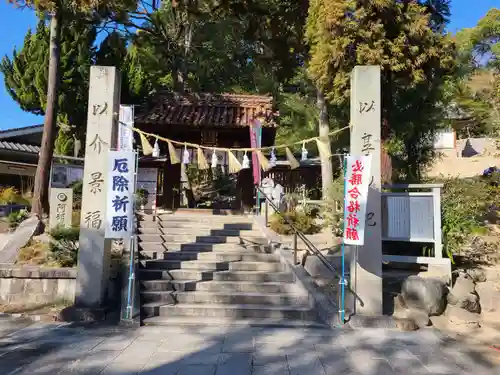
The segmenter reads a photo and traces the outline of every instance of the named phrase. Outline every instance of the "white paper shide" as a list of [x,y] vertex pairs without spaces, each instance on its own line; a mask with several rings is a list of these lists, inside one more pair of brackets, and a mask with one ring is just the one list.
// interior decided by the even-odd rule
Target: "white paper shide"
[[132,234],[134,206],[134,189],[135,163],[135,153],[130,151],[109,151],[108,168],[107,197],[105,237],[112,239],[121,239],[130,237]]
[[344,203],[344,243],[350,245],[355,245],[357,246],[364,245],[366,218],[367,198],[370,181],[371,163],[371,154],[367,155],[348,155],[346,158],[345,192]]

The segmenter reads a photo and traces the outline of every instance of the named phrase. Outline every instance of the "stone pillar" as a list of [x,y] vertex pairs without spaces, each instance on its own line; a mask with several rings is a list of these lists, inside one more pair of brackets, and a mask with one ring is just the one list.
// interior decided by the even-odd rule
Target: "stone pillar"
[[92,66],[90,74],[88,118],[86,135],[85,156],[79,245],[78,271],[75,298],[75,305],[80,307],[93,308],[101,307],[105,302],[108,279],[110,256],[111,240],[104,240],[104,226],[106,202],[106,190],[108,151],[116,148],[117,143],[118,127],[117,118],[119,110],[120,96],[120,77],[116,67]]
[[350,153],[354,155],[372,155],[370,184],[368,196],[365,236],[365,245],[357,247],[351,257],[351,283],[359,298],[355,298],[355,313],[359,315],[382,315],[382,247],[381,190],[381,71],[379,66],[356,66],[353,70],[351,76],[351,101],[350,114],[352,127],[350,145]]

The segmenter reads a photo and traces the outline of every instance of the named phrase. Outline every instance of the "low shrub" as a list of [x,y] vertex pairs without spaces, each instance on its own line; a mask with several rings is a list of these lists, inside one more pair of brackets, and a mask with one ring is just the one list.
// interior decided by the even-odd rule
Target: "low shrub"
[[28,218],[29,214],[26,210],[21,210],[19,211],[11,212],[7,217],[7,221],[11,230],[13,230],[18,227],[21,222]]
[[30,201],[26,198],[22,196],[16,188],[12,187],[0,187],[0,205],[8,205],[13,204],[26,205],[30,205]]
[[444,186],[442,193],[442,221],[443,241],[447,255],[453,260],[453,255],[459,255],[462,247],[466,245],[471,236],[483,234],[487,231],[488,218],[495,205],[498,204],[500,196],[500,189],[491,183],[490,179],[477,177],[465,179],[453,178],[446,180]]
[[51,240],[49,245],[50,257],[51,259],[62,267],[72,267],[77,264],[78,256],[78,247],[79,233],[80,231],[78,227],[71,227],[67,228],[59,226],[50,231]]
[[47,261],[49,246],[48,244],[43,242],[34,240],[30,240],[24,247],[20,249],[17,258],[17,264],[43,265],[46,265]]
[[286,223],[284,216],[300,231],[305,234],[312,234],[317,233],[321,230],[321,226],[317,225],[314,218],[306,212],[298,211],[289,211],[291,212],[286,212],[282,215],[275,213],[271,215],[270,222],[270,226],[272,230],[279,234],[286,235],[290,235],[294,233],[290,225]]

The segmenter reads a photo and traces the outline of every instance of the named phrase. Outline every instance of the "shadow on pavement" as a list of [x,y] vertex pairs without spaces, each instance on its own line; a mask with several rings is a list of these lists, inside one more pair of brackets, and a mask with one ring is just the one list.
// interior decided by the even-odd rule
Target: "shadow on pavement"
[[0,375],[62,375],[66,374],[105,375],[264,375],[319,375],[342,374],[384,375],[397,374],[494,374],[495,366],[481,354],[451,339],[444,339],[432,329],[408,333],[381,329],[352,330],[344,327],[333,331],[318,329],[203,326],[126,328],[101,324],[66,325],[46,324],[35,324],[0,338]]

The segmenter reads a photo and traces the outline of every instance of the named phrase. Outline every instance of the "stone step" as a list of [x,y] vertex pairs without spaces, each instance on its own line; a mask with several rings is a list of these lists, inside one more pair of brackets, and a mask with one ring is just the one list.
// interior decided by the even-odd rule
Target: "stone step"
[[212,281],[200,282],[196,284],[196,290],[209,292],[242,293],[287,293],[289,292],[294,293],[298,291],[298,289],[296,285],[292,283],[274,282],[237,281],[239,282],[229,281]]
[[238,262],[229,262],[229,271],[249,271],[270,272],[281,272],[285,271],[285,266],[278,262],[269,263],[267,262],[248,262],[242,261]]
[[242,271],[214,271],[186,270],[181,269],[171,270],[162,270],[140,269],[139,272],[139,280],[201,280],[205,281],[209,280],[222,281],[231,281],[235,282],[242,281],[267,282],[288,282],[292,283],[294,280],[292,273],[282,272],[276,272],[272,273],[268,272]]
[[213,236],[209,235],[203,236],[188,234],[170,234],[166,235],[158,233],[152,234],[139,234],[138,237],[139,242],[154,243],[163,243],[167,242],[180,243],[197,243],[220,244],[226,243],[237,244],[250,243],[267,244],[267,240],[262,235],[258,236]]
[[141,264],[145,269],[164,270],[186,269],[187,270],[206,270],[221,271],[225,270],[238,271],[258,271],[277,272],[281,272],[285,270],[285,268],[281,263],[275,262],[268,263],[266,262],[210,262],[197,260],[189,261],[163,260],[145,260],[147,261],[140,260]]
[[142,251],[140,254],[142,259],[150,259],[173,260],[181,261],[182,260],[198,260],[218,262],[247,261],[253,262],[254,261],[279,262],[279,260],[275,254],[236,251],[230,252],[206,252],[192,251],[150,252],[146,252]]
[[291,328],[324,329],[328,329],[330,328],[326,325],[316,321],[289,320],[283,319],[243,319],[195,317],[181,317],[171,316],[169,317],[159,316],[143,319],[143,324],[147,326],[187,327],[221,326],[231,326],[236,328],[253,327],[278,328]]
[[171,260],[152,260],[144,261],[140,260],[141,264],[144,268],[154,270],[173,270],[177,269],[196,270],[229,270],[229,262],[211,262],[196,260],[185,261]]
[[152,252],[181,251],[219,252],[245,251],[252,252],[259,251],[263,247],[268,247],[261,245],[245,245],[226,243],[219,244],[203,243],[174,243],[176,242],[160,243],[142,242],[138,243],[139,251]]
[[198,280],[140,280],[141,290],[146,291],[195,291],[197,287]]
[[208,222],[204,223],[191,222],[187,221],[186,222],[164,221],[138,221],[138,228],[149,228],[153,227],[174,229],[187,229],[191,228],[204,229],[235,230],[253,230],[253,223],[212,223]]
[[190,292],[194,291],[220,293],[252,293],[275,294],[281,294],[288,293],[295,294],[299,293],[299,289],[296,285],[291,283],[269,282],[241,282],[186,280],[140,280],[141,291],[167,291]]
[[242,281],[267,282],[287,282],[291,283],[294,282],[294,278],[292,274],[287,272],[276,272],[272,273],[266,272],[244,271],[222,271],[213,273],[213,280],[218,281],[231,281],[235,282]]
[[217,215],[190,215],[160,214],[156,215],[138,215],[139,221],[160,221],[181,222],[204,223],[230,223],[238,223],[253,224],[253,217],[231,215],[233,216]]
[[201,317],[242,319],[255,318],[263,319],[267,318],[280,319],[289,319],[313,321],[317,319],[317,315],[311,307],[295,306],[280,306],[258,305],[224,305],[192,304],[166,305],[161,303],[149,303],[142,306],[144,317],[161,316],[170,317],[174,316],[191,317]]
[[302,295],[280,294],[248,293],[205,292],[199,291],[194,292],[158,291],[145,291],[141,293],[141,299],[144,303],[155,302],[161,302],[167,304],[217,304],[234,305],[245,304],[268,305],[276,306],[281,305],[300,305],[304,306],[308,303],[307,296]]
[[197,226],[194,226],[190,228],[165,228],[154,225],[149,226],[139,226],[138,231],[139,234],[158,234],[162,235],[189,236],[211,236],[234,237],[262,237],[262,233],[259,229],[245,230],[233,229],[201,228]]
[[212,280],[214,272],[212,271],[188,270],[183,270],[179,269],[175,270],[161,270],[139,269],[139,280]]

